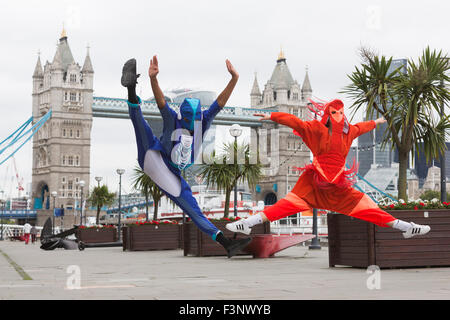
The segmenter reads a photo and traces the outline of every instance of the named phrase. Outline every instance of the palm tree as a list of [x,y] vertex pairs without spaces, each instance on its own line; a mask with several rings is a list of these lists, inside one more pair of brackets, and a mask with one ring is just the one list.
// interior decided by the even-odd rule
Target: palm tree
[[102,207],[106,205],[112,205],[114,202],[116,194],[114,193],[109,192],[108,187],[105,185],[101,185],[103,186],[98,186],[93,189],[88,199],[88,201],[92,206],[96,206],[97,208],[96,224],[99,224],[99,218],[100,212]]
[[149,221],[148,203],[151,195],[154,203],[154,207],[153,220],[157,220],[158,214],[158,207],[160,199],[165,195],[161,190],[142,169],[138,166],[134,167],[133,184],[133,188],[140,191],[144,196],[146,200],[146,221]]
[[[202,164],[200,167],[200,174],[208,186],[214,186],[221,190],[225,190],[225,199],[224,216],[225,218],[229,216],[229,205],[231,193],[237,183],[248,183],[249,187],[254,188],[258,182],[262,177],[262,168],[261,163],[251,164],[250,147],[248,144],[239,146],[235,143],[231,143],[229,144],[224,144],[223,152],[217,156],[215,152],[213,152],[207,164]],[[244,164],[239,164],[236,160],[238,154],[243,155]]]
[[366,109],[366,118],[369,119],[382,114],[387,121],[388,127],[383,138],[382,148],[387,144],[398,149],[399,158],[398,197],[406,200],[408,157],[413,148],[418,151],[422,143],[427,161],[438,156],[445,151],[446,130],[450,128],[450,115],[442,115],[437,121],[435,115],[441,113],[441,106],[450,100],[450,91],[441,84],[450,80],[446,73],[450,67],[447,56],[440,52],[426,48],[417,62],[409,60],[405,71],[400,67],[391,72],[391,66],[392,58],[381,57],[365,49],[360,50],[364,60],[361,66],[348,76],[352,82],[342,91],[355,100],[352,106],[355,112],[362,107]]

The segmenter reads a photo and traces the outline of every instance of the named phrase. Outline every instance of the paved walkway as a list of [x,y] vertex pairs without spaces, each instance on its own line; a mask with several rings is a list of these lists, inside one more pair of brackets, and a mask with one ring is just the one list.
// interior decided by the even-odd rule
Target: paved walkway
[[[280,299],[284,300],[301,299],[450,299],[450,268],[434,268],[391,270],[381,270],[380,275],[380,289],[368,290],[367,279],[374,276],[363,269],[343,267],[329,268],[327,247],[317,251],[310,251],[304,246],[293,247],[277,254],[276,258],[262,259],[253,259],[249,256],[241,256],[230,259],[223,257],[184,257],[182,250],[139,252],[123,252],[121,248],[89,248],[84,251],[59,249],[54,251],[44,251],[39,248],[39,243],[26,245],[22,242],[2,241],[0,245],[0,299],[184,299]],[[27,275],[33,280],[24,280]],[[375,287],[377,282],[369,281]]]

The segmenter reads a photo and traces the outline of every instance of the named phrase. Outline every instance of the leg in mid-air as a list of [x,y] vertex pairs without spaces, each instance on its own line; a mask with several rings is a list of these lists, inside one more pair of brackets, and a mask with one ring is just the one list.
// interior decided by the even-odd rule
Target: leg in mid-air
[[275,204],[264,209],[264,211],[251,216],[245,219],[242,219],[226,225],[227,229],[233,232],[240,232],[249,235],[251,232],[251,228],[255,225],[270,221],[270,222],[275,221],[300,212],[310,210],[311,208],[306,202],[296,195],[291,192],[286,195],[286,197],[276,202]]
[[229,257],[235,255],[251,241],[250,237],[246,239],[233,240],[226,238],[221,231],[206,218],[201,211],[195,199],[189,186],[181,176],[180,171],[170,167],[169,160],[169,156],[161,142],[156,138],[147,122],[144,118],[140,107],[141,101],[137,96],[135,90],[138,76],[136,73],[136,59],[130,59],[125,63],[122,73],[122,85],[128,88],[128,100],[129,114],[132,121],[135,132],[138,151],[138,160],[139,164],[143,170],[160,188],[173,201],[189,216],[199,229],[207,234],[214,240],[221,244],[226,250]]
[[403,237],[407,239],[419,235],[425,235],[431,230],[430,226],[426,225],[420,225],[413,222],[407,222],[396,218],[381,209],[367,194],[363,194],[359,191],[352,188],[347,197],[351,197],[360,198],[356,205],[351,209],[348,207],[344,208],[340,211],[336,210],[336,211],[358,219],[370,222],[382,227],[390,227],[399,230],[403,232]]
[[[398,230],[403,231],[403,237],[407,239],[419,235],[425,235],[430,231],[430,227],[426,225],[420,225],[413,222],[408,222],[395,218],[388,213],[382,210],[366,195],[364,196],[355,208],[350,211],[347,210],[335,211],[340,213],[384,227],[390,227]],[[267,208],[262,212],[245,219],[240,220],[226,225],[227,229],[233,232],[240,232],[249,235],[253,226],[268,221],[275,221],[283,218],[309,209],[303,205],[299,205],[294,202],[289,201],[288,198],[294,198],[294,194],[289,194],[286,198],[282,199],[274,205]],[[372,201],[376,207],[371,203]]]
[[412,222],[407,222],[396,218],[382,209],[367,195],[351,187],[345,189],[339,188],[333,188],[325,190],[316,190],[315,197],[310,199],[315,204],[320,208],[343,214],[362,220],[369,222],[381,227],[392,228],[403,231],[403,238],[409,238],[420,235],[425,235],[430,231],[430,227],[426,225],[419,225]]
[[367,195],[355,189],[351,188],[342,189],[337,187],[325,189],[321,189],[313,186],[313,180],[311,174],[305,174],[300,177],[292,192],[272,206],[265,209],[264,212],[233,223],[227,224],[226,228],[231,231],[244,233],[248,235],[254,225],[268,221],[275,221],[293,214],[314,208],[325,209],[343,214],[375,224],[381,227],[389,227],[403,231],[403,238],[410,238],[419,235],[424,235],[430,231],[430,227],[425,225],[419,225],[412,222],[407,222],[397,219],[388,213],[380,209],[378,205]]

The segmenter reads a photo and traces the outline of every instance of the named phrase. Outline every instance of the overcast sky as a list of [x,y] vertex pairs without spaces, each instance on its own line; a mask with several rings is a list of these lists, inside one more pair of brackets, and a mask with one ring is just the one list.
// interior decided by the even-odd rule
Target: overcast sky
[[[160,66],[159,80],[163,90],[179,87],[192,87],[220,92],[230,79],[225,66],[225,59],[229,58],[240,74],[239,82],[227,105],[249,107],[251,86],[256,71],[261,89],[270,77],[281,46],[293,77],[302,84],[307,65],[314,96],[324,99],[340,98],[349,106],[351,101],[337,93],[348,83],[347,76],[359,62],[357,51],[362,44],[374,49],[379,53],[396,58],[417,58],[427,45],[448,52],[450,48],[449,38],[450,24],[448,20],[450,8],[449,1],[365,1],[357,0],[335,1],[246,1],[196,1],[131,1],[16,1],[0,1],[0,106],[2,113],[0,120],[0,140],[4,139],[31,115],[32,74],[40,51],[42,63],[53,58],[64,22],[70,47],[76,61],[82,66],[88,44],[94,69],[94,95],[125,98],[126,92],[120,84],[121,66],[130,57],[136,57],[141,78],[137,93],[144,98],[152,96],[147,74],[149,60],[154,53],[158,55]],[[103,176],[112,190],[117,190],[118,180],[115,169],[120,167],[126,169],[124,191],[129,192],[129,174],[136,162],[136,150],[130,121],[94,118],[92,132],[91,185],[96,175]],[[31,182],[31,143],[16,154],[19,173],[27,182]],[[0,188],[9,192],[10,183],[5,184],[6,170],[11,161],[0,166]]]

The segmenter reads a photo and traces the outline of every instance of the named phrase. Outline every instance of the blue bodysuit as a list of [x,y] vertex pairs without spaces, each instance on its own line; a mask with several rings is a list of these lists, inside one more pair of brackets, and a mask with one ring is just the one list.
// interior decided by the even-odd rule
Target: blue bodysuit
[[[208,110],[202,112],[198,102],[198,112],[194,106],[191,129],[195,126],[194,136],[188,139],[182,139],[181,135],[182,131],[189,133],[185,128],[186,124],[184,119],[166,104],[160,111],[163,119],[163,133],[160,139],[156,138],[144,117],[140,108],[141,100],[138,96],[139,104],[133,104],[128,101],[129,113],[135,132],[138,150],[138,161],[141,168],[158,186],[161,190],[185,212],[200,229],[215,240],[217,235],[221,231],[214,226],[203,214],[192,194],[191,188],[181,175],[181,170],[194,163],[197,148],[196,141],[203,141],[195,136],[201,132],[202,138],[221,108],[215,101]],[[191,145],[186,145],[190,139],[192,140]]]

